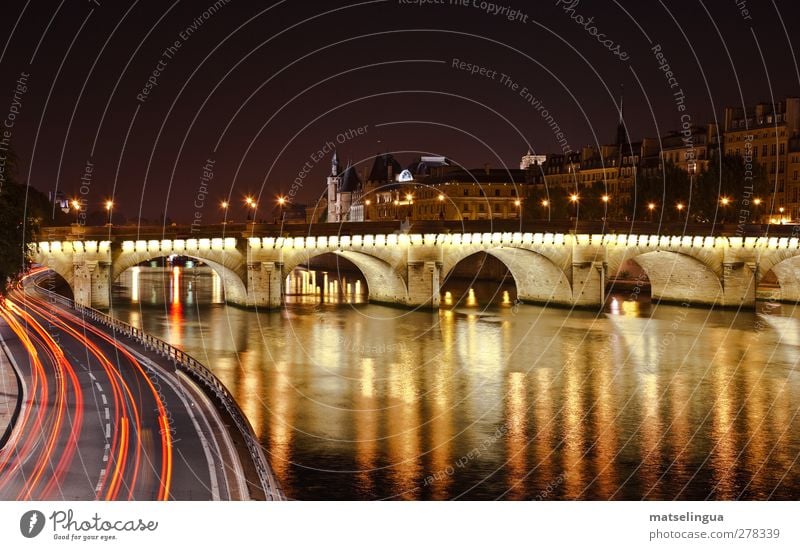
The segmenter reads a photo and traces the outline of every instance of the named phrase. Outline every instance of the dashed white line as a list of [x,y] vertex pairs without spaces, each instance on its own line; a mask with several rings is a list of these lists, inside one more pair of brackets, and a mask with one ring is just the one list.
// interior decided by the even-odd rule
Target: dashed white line
[[94,375],[90,372],[88,374],[92,381],[96,381],[96,379]]
[[100,392],[103,392],[103,388],[101,386],[98,382],[95,382],[95,383],[97,387]]
[[109,408],[107,406],[105,409],[105,419],[107,420],[111,419],[110,418]]
[[100,492],[102,488],[102,479],[107,471],[105,469],[101,469],[100,474],[100,480],[99,480],[95,490],[96,493],[100,493]]
[[105,437],[106,439],[110,439],[110,432],[111,428],[110,423],[106,423],[105,428]]
[[101,393],[101,399],[104,405],[107,405],[107,399],[104,393]]

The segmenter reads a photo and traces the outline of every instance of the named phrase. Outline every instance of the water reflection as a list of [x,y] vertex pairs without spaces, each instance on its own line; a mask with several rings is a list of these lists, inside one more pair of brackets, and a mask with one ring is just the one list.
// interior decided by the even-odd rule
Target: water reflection
[[[260,436],[283,487],[292,498],[463,498],[484,499],[795,498],[800,487],[800,420],[800,379],[795,368],[800,315],[786,307],[781,315],[685,308],[637,301],[633,308],[622,294],[602,314],[515,304],[516,294],[475,284],[445,290],[442,312],[412,312],[365,304],[357,308],[318,301],[295,303],[278,312],[256,312],[214,304],[213,275],[155,275],[141,271],[138,282],[142,299],[154,288],[162,304],[142,314],[143,303],[116,302],[115,314],[179,345],[209,365],[232,391]],[[330,288],[331,278],[319,273],[286,282],[296,289]],[[195,304],[171,304],[169,286],[185,297],[189,279]],[[339,289],[356,288],[353,279],[337,280]],[[468,305],[470,287],[478,305]],[[151,280],[166,277],[166,287]]]

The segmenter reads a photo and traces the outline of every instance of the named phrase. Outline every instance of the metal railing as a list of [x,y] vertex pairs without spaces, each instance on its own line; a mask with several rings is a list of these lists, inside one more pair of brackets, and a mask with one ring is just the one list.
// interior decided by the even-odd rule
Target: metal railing
[[206,367],[192,356],[160,339],[140,329],[95,309],[75,303],[70,299],[43,288],[37,284],[37,290],[47,294],[49,299],[81,314],[83,318],[87,318],[111,328],[115,333],[120,333],[136,341],[146,349],[154,352],[168,360],[173,364],[175,370],[180,370],[201,383],[201,385],[212,398],[217,398],[234,421],[244,439],[256,469],[267,500],[286,500],[270,468],[262,447],[259,443],[249,422],[233,397],[221,381]]

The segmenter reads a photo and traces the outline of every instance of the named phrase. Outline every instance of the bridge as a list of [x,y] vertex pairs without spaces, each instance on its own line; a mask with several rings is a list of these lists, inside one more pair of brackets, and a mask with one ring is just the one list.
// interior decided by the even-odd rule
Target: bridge
[[600,308],[604,302],[608,283],[619,275],[629,259],[646,271],[653,299],[701,305],[754,308],[757,290],[765,274],[772,272],[780,288],[778,300],[800,302],[800,242],[793,232],[778,236],[708,236],[500,231],[467,233],[447,232],[407,233],[402,232],[312,236],[258,236],[254,229],[225,237],[133,239],[108,231],[106,239],[71,235],[29,244],[30,260],[53,269],[67,281],[78,304],[100,308],[109,308],[111,285],[126,269],[146,261],[175,254],[203,261],[220,275],[227,303],[253,308],[278,308],[284,303],[286,277],[296,268],[328,253],[350,260],[364,275],[370,301],[409,307],[439,308],[441,286],[459,262],[479,252],[491,255],[506,265],[516,284],[518,298],[522,301],[572,307]]

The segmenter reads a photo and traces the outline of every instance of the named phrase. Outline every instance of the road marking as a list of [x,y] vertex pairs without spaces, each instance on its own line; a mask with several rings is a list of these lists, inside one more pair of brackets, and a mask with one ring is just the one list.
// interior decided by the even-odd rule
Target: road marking
[[[88,374],[92,381],[96,381],[96,379],[94,375],[90,372]],[[73,356],[74,358],[74,355]]]
[[104,462],[108,462],[109,458],[110,446],[109,442],[105,444],[103,460]]
[[108,420],[110,419],[110,416],[108,407],[106,407],[105,410],[105,419]]
[[95,492],[99,494],[101,492],[102,488],[102,479],[106,473],[106,469],[101,469],[100,474],[100,479],[96,487]]
[[105,428],[105,437],[106,439],[110,439],[110,430],[111,428],[110,423],[106,423]]
[[101,386],[98,382],[95,382],[95,383],[97,387],[100,392],[103,392],[103,388]]
[[107,399],[104,393],[102,393],[101,396],[102,401],[104,405],[107,405]]

